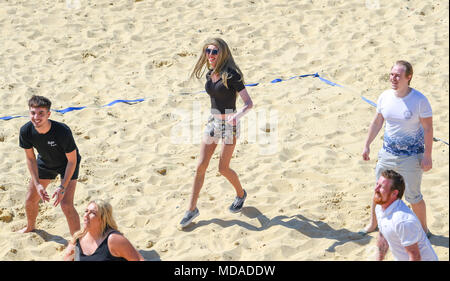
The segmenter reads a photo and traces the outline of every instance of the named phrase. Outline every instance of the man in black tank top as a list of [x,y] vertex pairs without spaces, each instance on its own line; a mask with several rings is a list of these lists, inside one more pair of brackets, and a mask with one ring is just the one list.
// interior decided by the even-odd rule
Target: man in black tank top
[[[38,209],[39,199],[45,202],[51,201],[46,189],[49,184],[59,173],[61,178],[61,183],[56,189],[52,197],[55,199],[53,205],[56,207],[59,203],[65,215],[72,235],[80,228],[80,223],[79,216],[73,204],[74,196],[79,170],[79,165],[81,158],[76,145],[70,128],[66,125],[49,119],[51,103],[47,98],[40,96],[32,96],[28,103],[29,107],[30,121],[21,127],[19,138],[19,145],[25,150],[27,166],[31,176],[31,180],[28,189],[25,205],[27,220],[27,226],[19,231],[23,233],[29,232],[34,230]],[[34,152],[34,147],[38,153],[37,159]]]

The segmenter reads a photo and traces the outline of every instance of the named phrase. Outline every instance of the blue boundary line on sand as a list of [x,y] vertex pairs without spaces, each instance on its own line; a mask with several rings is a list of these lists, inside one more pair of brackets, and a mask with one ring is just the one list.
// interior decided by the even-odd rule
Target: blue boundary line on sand
[[[345,89],[345,87],[343,86],[328,80],[322,77],[317,73],[312,74],[308,74],[300,75],[293,76],[285,80],[280,78],[274,79],[269,83],[277,83],[286,81],[291,80],[297,78],[311,77],[318,78],[323,82],[333,86],[341,87]],[[145,101],[145,97],[133,100],[125,100],[121,99],[115,100],[107,104],[100,107],[100,108],[113,106],[117,103],[123,103],[131,105]],[[58,110],[52,110],[59,113],[64,114],[68,112],[81,110],[89,107],[87,106],[83,106],[79,107],[68,107],[64,109]],[[21,115],[14,115],[8,116],[0,117],[0,120],[5,120],[5,121],[17,118],[28,117]],[[377,107],[376,103],[368,99],[361,95],[362,100],[363,100],[372,106]],[[440,141],[445,144],[449,145],[449,143],[439,138],[434,137],[432,141]],[[251,87],[257,86],[261,83],[257,82],[257,83],[246,84],[245,87]],[[200,91],[192,93],[183,93],[183,95],[192,94],[205,93],[205,91]]]
[[[313,74],[310,74],[294,76],[286,80],[280,79],[275,79],[270,82],[275,83],[290,80],[296,78],[301,78],[310,76],[317,77],[323,81],[333,86],[338,85],[321,77],[317,73]],[[140,99],[129,100],[125,100],[121,99],[115,100],[105,105],[98,107],[99,108],[107,107],[115,105],[117,103],[123,103],[131,105],[134,104],[145,101],[145,98],[138,98]],[[78,107],[69,107],[62,109],[57,110],[53,109],[51,110],[59,113],[64,114],[68,112],[82,110],[90,107],[86,106],[82,106]],[[6,120],[4,121],[10,120],[15,118],[28,117],[21,115],[10,115],[8,116],[0,117],[0,120]],[[261,83],[257,82],[258,83],[253,83],[247,84],[244,86],[251,87],[257,86]],[[192,93],[182,93],[183,95],[194,94],[205,93],[205,91],[200,91]]]
[[[125,103],[131,105],[144,101],[144,99],[127,100],[123,100],[122,99],[118,100],[115,100],[107,104],[100,107],[99,108],[112,106],[113,105],[117,103]],[[81,110],[89,107],[87,106],[82,106],[80,107],[68,107],[64,109],[56,110],[58,109],[52,109],[52,111],[64,114],[68,112]],[[11,119],[23,117],[28,117],[26,116],[20,115],[17,115],[13,116],[8,116],[0,117],[0,120],[11,120]]]

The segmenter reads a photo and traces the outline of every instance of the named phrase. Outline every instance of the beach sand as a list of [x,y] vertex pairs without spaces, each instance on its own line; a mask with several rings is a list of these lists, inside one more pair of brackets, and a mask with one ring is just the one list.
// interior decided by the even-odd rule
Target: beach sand
[[[425,94],[433,107],[434,136],[449,142],[449,1],[352,0],[270,1],[168,1],[57,1],[53,2],[33,1],[0,1],[0,71],[0,116],[27,115],[27,102],[33,93],[52,99],[54,109],[84,106],[88,108],[63,114],[52,112],[51,119],[65,123],[71,128],[82,157],[80,174],[75,197],[75,206],[81,217],[90,199],[105,199],[111,202],[119,228],[147,260],[260,261],[348,260],[361,261],[374,260],[377,232],[363,237],[356,233],[368,223],[377,154],[382,145],[382,131],[371,145],[371,161],[363,161],[361,155],[369,126],[376,109],[361,99],[361,95],[375,102],[381,92],[389,88],[388,73],[395,60],[404,59],[413,63],[414,75],[411,86]],[[247,83],[260,83],[247,89],[256,106],[242,121],[242,133],[231,162],[248,194],[242,213],[232,214],[227,210],[235,196],[234,189],[218,171],[219,148],[212,158],[198,202],[200,216],[182,232],[176,228],[187,207],[200,149],[200,136],[208,116],[210,101],[204,91],[204,80],[188,79],[204,42],[208,37],[221,37],[227,41]],[[23,150],[18,145],[19,128],[30,119],[23,117],[0,122],[0,260],[60,260],[70,235],[65,218],[60,208],[48,203],[40,205],[36,233],[20,234],[14,232],[26,225],[24,202],[30,178]],[[427,205],[428,225],[433,234],[431,242],[440,260],[449,260],[449,147],[441,142],[433,142],[433,169],[423,175],[422,192]],[[345,87],[332,86],[314,77],[288,79],[293,76],[314,73]],[[133,100],[141,98],[145,101],[134,104],[118,103],[108,107],[101,107],[115,100]],[[58,179],[47,188],[51,195],[59,183]],[[286,81],[271,84],[277,77]],[[244,105],[239,98],[237,107]]]

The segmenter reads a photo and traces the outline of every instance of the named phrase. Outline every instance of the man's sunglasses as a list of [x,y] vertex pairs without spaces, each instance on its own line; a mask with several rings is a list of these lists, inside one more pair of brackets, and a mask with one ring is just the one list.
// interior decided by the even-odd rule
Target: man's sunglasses
[[210,49],[208,48],[205,50],[206,54],[217,55],[219,51],[218,49]]

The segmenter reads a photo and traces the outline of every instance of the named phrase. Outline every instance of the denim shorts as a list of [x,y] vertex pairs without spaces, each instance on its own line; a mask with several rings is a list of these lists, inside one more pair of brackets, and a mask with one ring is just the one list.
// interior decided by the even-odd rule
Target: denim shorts
[[403,176],[405,183],[405,192],[404,194],[405,200],[411,204],[415,204],[420,202],[423,198],[420,190],[423,171],[421,167],[421,162],[423,158],[423,154],[417,154],[409,156],[397,156],[385,151],[384,149],[381,149],[378,154],[378,160],[375,173],[377,182],[379,177],[384,170],[393,170]]
[[240,132],[240,122],[238,121],[236,125],[232,125],[224,120],[213,117],[215,116],[210,116],[207,124],[203,133],[208,136],[213,138],[216,143],[217,143],[219,139],[222,139],[223,143],[228,144],[233,144],[233,137],[239,138]]

